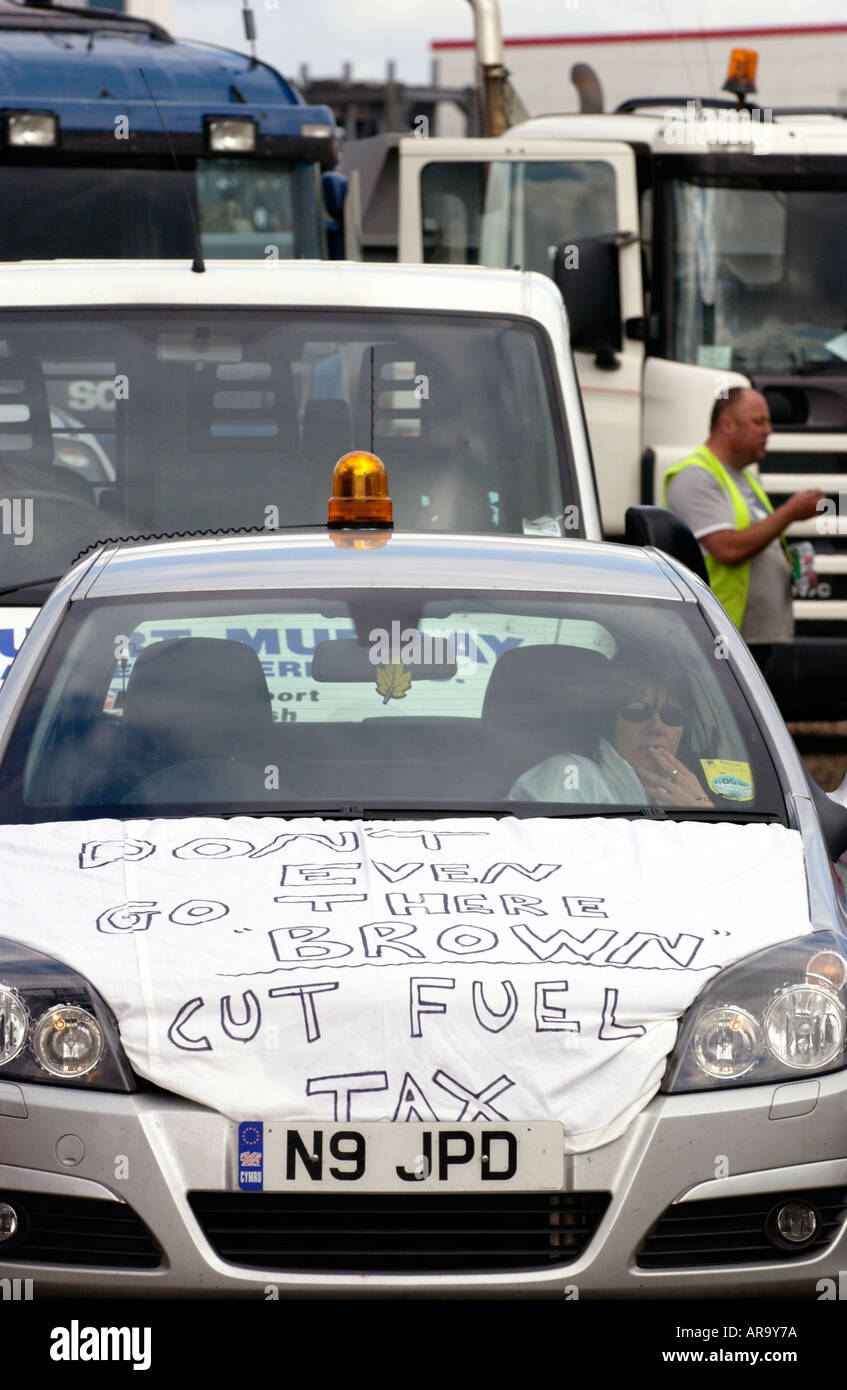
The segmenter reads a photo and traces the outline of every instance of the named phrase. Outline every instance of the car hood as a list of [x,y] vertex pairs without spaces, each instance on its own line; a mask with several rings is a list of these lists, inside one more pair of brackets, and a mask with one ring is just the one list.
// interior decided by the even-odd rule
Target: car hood
[[5,912],[0,934],[65,962],[87,978],[114,1010],[127,1056],[137,1074],[237,1120],[387,1121],[560,1120],[568,1150],[577,1153],[615,1139],[657,1091],[681,1015],[716,971],[773,943],[810,931],[801,836],[778,825],[702,824],[595,818],[572,820],[493,818],[368,822],[244,818],[108,821],[5,827],[0,837]]

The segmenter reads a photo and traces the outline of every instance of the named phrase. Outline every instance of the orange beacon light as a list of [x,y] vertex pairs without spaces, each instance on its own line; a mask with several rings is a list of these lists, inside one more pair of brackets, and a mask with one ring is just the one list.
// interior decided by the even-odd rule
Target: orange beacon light
[[384,464],[376,455],[365,451],[355,451],[345,454],[337,463],[333,472],[332,493],[328,506],[328,527],[391,527],[393,523],[393,508],[388,492],[387,476]]
[[722,89],[735,94],[740,99],[756,91],[757,51],[749,49],[736,48],[732,50],[728,67],[727,77]]

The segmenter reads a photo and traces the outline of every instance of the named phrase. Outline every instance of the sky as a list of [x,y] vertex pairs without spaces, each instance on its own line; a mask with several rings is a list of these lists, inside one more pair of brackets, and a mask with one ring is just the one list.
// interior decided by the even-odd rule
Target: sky
[[[473,16],[468,0],[401,0],[390,5],[383,0],[249,0],[256,20],[259,56],[295,78],[305,62],[312,77],[340,76],[343,63],[352,61],[355,78],[384,79],[387,60],[396,61],[398,79],[407,82],[428,82],[430,71],[429,43],[435,39],[473,39]],[[804,6],[793,0],[624,0],[499,0],[504,37],[619,33],[825,24],[847,22],[844,0],[808,0]],[[172,33],[245,49],[241,12],[243,0],[171,0]]]

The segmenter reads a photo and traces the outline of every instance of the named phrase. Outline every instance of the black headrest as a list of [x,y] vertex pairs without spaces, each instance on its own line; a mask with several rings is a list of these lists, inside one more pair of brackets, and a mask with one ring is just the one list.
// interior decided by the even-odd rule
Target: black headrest
[[597,651],[580,647],[540,644],[510,649],[499,658],[491,675],[485,695],[483,714],[485,719],[510,725],[534,734],[545,740],[566,740],[571,748],[577,735],[581,743],[590,743],[607,731],[618,694],[618,682],[610,680],[611,666],[609,660]]
[[[54,452],[50,413],[46,384],[39,362],[30,356],[0,357],[0,460],[46,465],[52,465]],[[3,419],[6,414],[17,414],[20,407],[25,408],[26,414],[24,419]],[[10,412],[7,407],[16,407]]]
[[[186,424],[189,450],[193,453],[242,454],[245,464],[251,464],[254,457],[277,456],[296,450],[299,440],[291,365],[286,361],[259,360],[228,363],[190,362],[186,364],[171,364],[171,389],[176,391],[177,407]],[[167,418],[158,422],[169,440],[173,438],[174,422]],[[163,374],[163,363],[157,362],[150,379],[158,382]],[[149,402],[135,400],[135,410],[149,408]],[[131,392],[127,402],[134,401]]]
[[245,756],[256,735],[272,726],[270,697],[259,657],[248,645],[234,640],[205,638],[182,638],[155,642],[138,653],[127,687],[123,722],[128,741],[134,741],[133,752],[140,757],[143,751],[153,760],[181,761],[206,757],[219,759]]

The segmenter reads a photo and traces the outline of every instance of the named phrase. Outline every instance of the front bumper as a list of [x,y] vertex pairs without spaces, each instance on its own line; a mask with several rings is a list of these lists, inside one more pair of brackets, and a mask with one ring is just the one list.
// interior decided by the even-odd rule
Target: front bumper
[[[248,1216],[252,1194],[237,1194],[235,1125],[212,1111],[158,1091],[122,1096],[0,1083],[0,1200],[19,1201],[86,1199],[103,1203],[106,1214],[133,1217],[154,1255],[154,1267],[127,1267],[125,1255],[99,1265],[26,1258],[26,1242],[16,1250],[0,1247],[0,1279],[32,1279],[34,1296],[276,1297],[632,1297],[649,1298],[773,1296],[817,1297],[816,1282],[847,1268],[847,1239],[842,1218],[847,1187],[846,1072],[815,1079],[687,1096],[656,1096],[619,1140],[593,1152],[567,1157],[565,1192],[609,1193],[608,1203],[582,1253],[562,1262],[561,1251],[532,1268],[457,1272],[457,1260],[445,1260],[443,1268],[397,1273],[333,1272],[329,1257],[326,1272],[240,1266],[217,1256],[192,1210],[188,1193],[236,1193]],[[825,1247],[804,1255],[774,1252],[751,1260],[744,1249],[729,1245],[719,1263],[675,1256],[672,1267],[643,1267],[644,1240],[671,1205],[684,1217],[686,1205],[750,1198],[752,1208],[768,1207],[768,1196],[824,1194],[839,1194]]]

